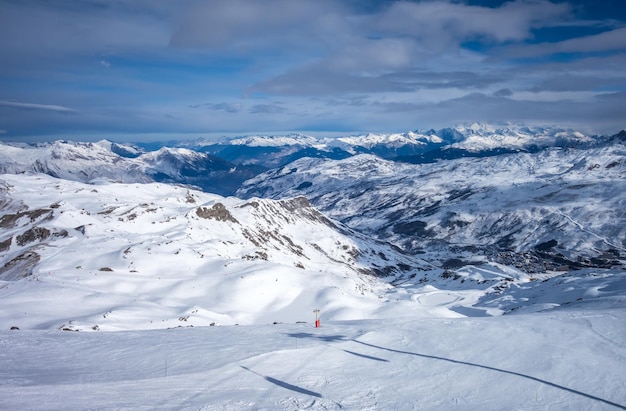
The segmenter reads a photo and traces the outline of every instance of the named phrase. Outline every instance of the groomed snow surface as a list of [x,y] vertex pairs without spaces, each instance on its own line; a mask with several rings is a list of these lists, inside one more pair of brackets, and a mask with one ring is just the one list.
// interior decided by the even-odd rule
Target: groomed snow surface
[[89,333],[50,331],[0,331],[0,408],[4,410],[72,410],[76,409],[155,410],[386,410],[603,410],[626,409],[626,309],[597,308],[496,317],[443,319],[439,318],[403,318],[322,323],[321,328],[314,328],[310,323],[186,328],[156,330]]

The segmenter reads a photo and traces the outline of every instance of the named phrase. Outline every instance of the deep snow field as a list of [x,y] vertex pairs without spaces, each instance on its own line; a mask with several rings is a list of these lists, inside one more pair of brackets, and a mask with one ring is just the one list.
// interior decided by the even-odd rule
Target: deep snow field
[[[123,410],[324,410],[442,410],[591,410],[626,409],[626,271],[621,269],[591,269],[530,274],[492,262],[459,268],[453,277],[419,259],[412,259],[326,219],[303,202],[227,198],[162,184],[84,184],[38,175],[0,175],[1,236],[0,323],[0,410]],[[411,271],[396,271],[386,279],[373,276],[362,271],[375,264],[409,264]],[[320,309],[322,326],[315,329],[313,309]]]

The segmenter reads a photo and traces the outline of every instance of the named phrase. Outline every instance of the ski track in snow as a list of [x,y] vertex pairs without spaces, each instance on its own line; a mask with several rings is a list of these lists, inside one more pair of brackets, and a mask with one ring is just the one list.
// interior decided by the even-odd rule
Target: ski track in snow
[[[622,251],[626,251],[626,248],[612,242],[608,239],[588,229],[581,223],[575,220],[570,216],[564,213],[559,210],[555,210],[558,214],[564,217],[577,227],[582,231],[587,233],[597,238],[606,244],[614,248]],[[622,216],[624,215],[622,212]]]
[[486,318],[428,319],[403,318],[338,322],[325,322],[317,329],[308,324],[187,328],[168,330],[79,333],[47,331],[0,331],[0,408],[43,410],[66,409],[122,409],[247,410],[270,409],[290,410],[437,409],[575,409],[598,410],[626,409],[624,384],[626,357],[626,309],[607,309],[601,312],[572,310],[550,313]]

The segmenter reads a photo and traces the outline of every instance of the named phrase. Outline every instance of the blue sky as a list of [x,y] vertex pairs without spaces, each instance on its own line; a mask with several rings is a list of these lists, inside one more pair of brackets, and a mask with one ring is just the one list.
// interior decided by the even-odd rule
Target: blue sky
[[357,132],[395,132],[453,126],[470,122],[516,123],[565,126],[596,133],[614,133],[626,127],[626,0],[582,1],[515,0],[509,2],[485,0],[468,1],[280,0],[20,0],[0,0],[0,140],[27,141],[60,138],[82,140],[102,138],[133,141],[202,136],[303,131],[315,134],[341,135]]

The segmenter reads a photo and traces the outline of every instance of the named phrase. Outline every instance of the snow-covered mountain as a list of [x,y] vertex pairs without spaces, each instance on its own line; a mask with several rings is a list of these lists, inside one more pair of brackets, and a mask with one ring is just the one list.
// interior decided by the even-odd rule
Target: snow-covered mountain
[[205,191],[223,195],[232,195],[244,181],[270,169],[279,167],[301,158],[323,158],[339,160],[362,154],[376,155],[381,158],[416,163],[425,163],[468,156],[484,157],[519,151],[536,152],[543,148],[556,146],[563,147],[594,143],[598,138],[567,129],[512,126],[504,128],[475,124],[468,127],[462,127],[391,134],[369,134],[331,138],[294,134],[283,136],[250,136],[227,139],[217,143],[213,140],[205,140],[170,142],[168,147],[151,144],[137,145],[115,143],[104,140],[97,142],[80,142],[60,141],[34,144],[0,143],[0,173],[42,172],[52,176],[86,183],[103,180],[131,183],[162,182],[195,186]]
[[471,265],[450,264],[452,252],[441,251],[448,261],[440,267],[330,220],[310,205],[304,196],[280,200],[227,198],[166,184],[131,184],[109,183],[88,185],[39,174],[0,175],[0,324],[23,329],[106,330],[167,328],[186,326],[307,321],[313,308],[321,309],[326,320],[398,317],[408,315],[426,317],[496,316],[506,313],[549,310],[562,307],[612,304],[622,307],[626,300],[623,285],[626,270],[593,268],[564,273],[556,271],[530,272],[500,262],[481,260],[478,251]]
[[103,140],[98,142],[78,142],[58,141],[50,143],[28,144],[0,144],[0,173],[38,172],[64,179],[89,183],[100,181],[111,181],[127,183],[137,183],[160,182],[189,185],[200,188],[204,191],[225,195],[231,194],[244,181],[267,169],[256,166],[238,166],[215,156],[183,148],[173,148],[163,147],[155,151],[146,152],[133,145],[124,145]]
[[[115,184],[89,185],[37,175],[1,175],[0,180],[0,307],[2,323],[13,322],[22,328],[62,328],[85,329],[163,328],[180,325],[199,325],[304,320],[310,307],[318,307],[334,318],[351,318],[351,310],[370,305],[376,308],[380,295],[390,286],[379,277],[404,278],[430,267],[426,262],[399,253],[387,244],[372,240],[328,219],[316,210],[303,197],[277,201],[260,199],[247,201],[204,193],[166,184]],[[37,304],[23,305],[36,295]]]
[[611,266],[626,258],[626,147],[619,137],[602,144],[579,148],[550,147],[534,153],[521,152],[482,158],[464,158],[425,164],[405,164],[386,160],[370,155],[361,155],[342,160],[304,158],[249,180],[236,194],[241,197],[257,196],[278,199],[301,195],[307,197],[321,211],[358,231],[391,241],[408,252],[428,253],[429,258],[445,263],[447,259],[488,259],[509,264],[516,264],[528,271],[542,271],[560,266]]
[[[75,307],[93,301],[74,315],[65,306],[53,315],[43,310],[19,323],[23,327],[50,328],[71,317],[75,327],[83,329],[111,306],[124,307],[123,325],[103,325],[110,328],[155,328],[146,318],[138,319],[130,314],[154,309],[149,321],[157,320],[170,327],[200,306],[197,324],[297,320],[303,306],[322,306],[329,318],[386,317],[411,312],[426,316],[497,315],[516,311],[539,310],[577,303],[594,286],[606,290],[595,297],[622,299],[621,277],[626,253],[624,132],[610,138],[588,138],[577,134],[537,150],[513,150],[509,153],[414,164],[386,160],[370,154],[351,155],[344,159],[303,158],[249,180],[237,193],[243,200],[204,193],[180,185],[154,184],[153,180],[200,185],[197,181],[213,175],[198,171],[219,167],[225,161],[185,148],[163,148],[151,152],[109,142],[26,145],[1,145],[1,164],[4,174],[1,204],[0,275],[5,288],[24,290],[1,298],[7,308],[34,293],[33,285],[45,283],[47,301],[56,300],[59,286],[80,290],[74,295],[65,290],[60,292]],[[267,297],[253,307],[240,300],[257,295],[247,287],[251,284]],[[263,280],[243,286],[232,279],[246,277],[255,272]],[[292,279],[277,286],[278,272]],[[45,172],[61,178],[31,175],[31,171]],[[87,296],[114,295],[113,302]],[[231,306],[223,301],[228,294],[236,295]],[[454,145],[467,140],[454,132]],[[18,311],[5,310],[9,322]],[[139,290],[142,298],[129,300]],[[89,186],[68,180],[87,181]],[[103,274],[112,280],[102,282]]]
[[468,154],[487,156],[498,154],[504,151],[532,151],[543,147],[571,145],[592,142],[595,137],[586,135],[575,130],[556,127],[530,127],[518,125],[511,125],[500,127],[484,124],[474,124],[467,126],[461,126],[436,130],[418,130],[401,133],[380,134],[370,133],[360,135],[336,137],[316,137],[308,135],[294,134],[283,136],[249,136],[232,138],[216,143],[211,140],[198,140],[181,144],[196,150],[210,153],[237,164],[259,164],[272,169],[304,157],[342,159],[361,154],[371,154],[386,159],[395,159],[399,157],[415,162],[429,162],[439,158],[461,157]]
[[123,182],[138,182],[143,183],[153,181],[144,173],[141,162],[131,158],[125,158],[114,152],[112,143],[105,141],[94,143],[77,143],[62,141],[57,141],[52,143],[26,144],[0,144],[0,173],[9,173],[37,172],[49,174],[54,177],[77,181],[92,182],[100,180],[107,180]]
[[[0,202],[0,410],[100,409],[283,410],[468,409],[626,409],[626,345],[625,216],[626,132],[604,139],[546,133],[546,146],[507,133],[494,145],[492,140],[480,141],[484,126],[474,126],[476,139],[455,129],[448,138],[430,134],[431,155],[410,154],[404,159],[418,164],[386,160],[341,141],[336,161],[308,146],[314,158],[304,158],[251,180],[239,192],[250,199],[226,198],[179,185],[198,183],[217,160],[183,148],[164,148],[152,152],[109,142],[0,145]],[[271,150],[264,161],[280,161],[282,148],[274,149],[266,137],[266,145],[250,146]],[[312,326],[316,315],[321,316],[321,328]],[[178,184],[153,183],[158,178]],[[373,148],[379,138],[369,135]]]

